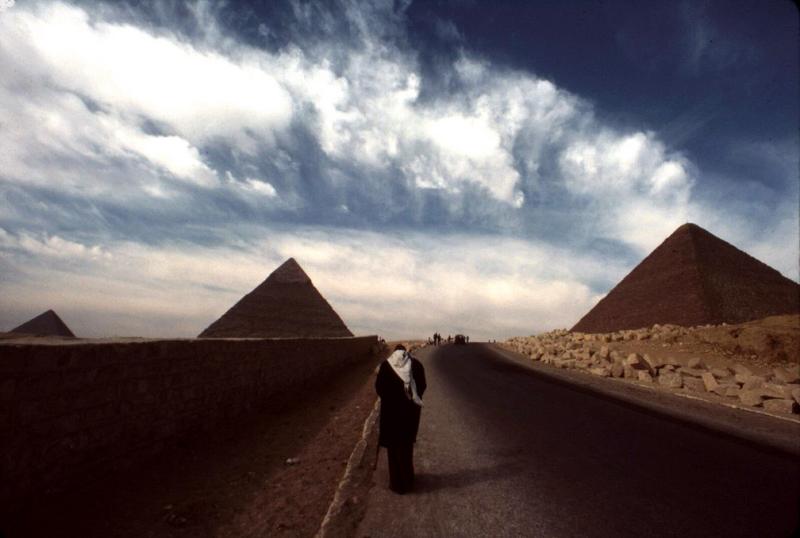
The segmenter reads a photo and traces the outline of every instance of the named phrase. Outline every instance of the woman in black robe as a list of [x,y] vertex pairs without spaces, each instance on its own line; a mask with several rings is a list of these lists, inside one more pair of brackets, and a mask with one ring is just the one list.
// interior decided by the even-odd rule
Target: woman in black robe
[[414,478],[413,459],[413,447],[418,431],[422,402],[421,398],[426,388],[424,368],[418,360],[410,355],[402,345],[398,345],[390,356],[380,366],[375,385],[377,393],[381,400],[379,428],[379,446],[387,447],[390,481],[390,489],[398,493],[405,493],[411,490]]

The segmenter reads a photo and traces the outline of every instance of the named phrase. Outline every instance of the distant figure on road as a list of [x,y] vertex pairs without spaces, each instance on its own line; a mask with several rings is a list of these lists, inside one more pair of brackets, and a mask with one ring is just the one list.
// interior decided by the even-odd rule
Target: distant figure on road
[[391,490],[401,494],[410,491],[413,486],[414,477],[413,458],[413,447],[418,431],[423,395],[426,389],[424,368],[420,362],[409,354],[403,344],[398,344],[392,354],[380,365],[375,385],[376,391],[381,400],[379,428],[379,446],[387,447],[387,451]]

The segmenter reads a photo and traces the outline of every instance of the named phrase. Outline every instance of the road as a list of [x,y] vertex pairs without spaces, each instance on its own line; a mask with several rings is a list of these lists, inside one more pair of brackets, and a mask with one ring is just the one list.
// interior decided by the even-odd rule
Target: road
[[506,358],[485,344],[428,348],[418,354],[426,369],[428,386],[415,455],[417,486],[414,493],[401,496],[389,491],[384,450],[367,501],[366,514],[355,534],[360,537],[491,536],[649,537],[787,537],[797,529],[800,498],[800,470],[796,459],[674,420],[614,400],[554,382]]

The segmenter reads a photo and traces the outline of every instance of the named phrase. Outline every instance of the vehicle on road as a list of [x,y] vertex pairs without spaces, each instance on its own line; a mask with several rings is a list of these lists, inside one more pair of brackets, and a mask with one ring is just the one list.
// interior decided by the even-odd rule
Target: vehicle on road
[[457,334],[454,339],[454,343],[457,344],[461,345],[465,345],[467,342],[465,335],[461,334]]

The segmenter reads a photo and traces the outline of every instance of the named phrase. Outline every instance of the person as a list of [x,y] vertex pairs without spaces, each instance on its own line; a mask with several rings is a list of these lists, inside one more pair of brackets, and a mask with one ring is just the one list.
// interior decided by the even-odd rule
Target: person
[[420,361],[410,355],[403,344],[399,344],[388,358],[380,364],[375,384],[376,391],[380,399],[379,444],[387,449],[390,485],[391,490],[400,494],[406,493],[412,489],[414,480],[413,455],[413,446],[416,440],[421,413],[422,397],[426,389],[426,382],[424,368]]

